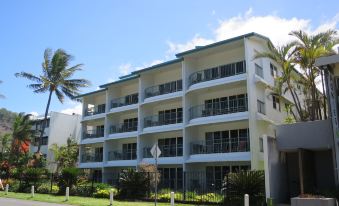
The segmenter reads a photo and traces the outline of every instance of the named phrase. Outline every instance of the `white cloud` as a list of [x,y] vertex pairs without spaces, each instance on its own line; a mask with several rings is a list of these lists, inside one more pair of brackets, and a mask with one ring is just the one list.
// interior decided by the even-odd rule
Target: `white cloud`
[[59,112],[72,115],[73,113],[78,114],[82,114],[82,104],[79,102],[74,102],[73,100],[71,104],[71,102],[67,103],[71,106],[70,107],[62,110]]
[[128,63],[124,64],[123,64],[119,66],[119,73],[122,75],[126,75],[130,73],[132,70],[133,72],[133,69],[132,64]]

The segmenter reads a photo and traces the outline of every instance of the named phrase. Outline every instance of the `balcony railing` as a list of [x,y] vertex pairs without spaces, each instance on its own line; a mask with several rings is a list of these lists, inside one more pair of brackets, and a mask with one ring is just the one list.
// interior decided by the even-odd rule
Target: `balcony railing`
[[182,91],[182,80],[176,80],[178,81],[174,81],[163,84],[150,87],[145,89],[145,98],[147,98],[160,95],[172,93],[179,91]]
[[246,66],[245,61],[240,61],[242,62],[238,62],[230,64],[218,66],[216,67],[203,70],[193,73],[189,76],[189,86],[202,82],[213,80],[236,75],[246,73]]
[[212,116],[228,114],[232,113],[243,112],[248,111],[247,102],[244,102],[246,103],[242,106],[239,106],[217,107],[207,104],[200,105],[194,106],[189,109],[190,116],[190,120],[193,119],[201,117],[205,117]]
[[134,93],[136,94],[133,94],[122,97],[111,100],[111,108],[115,108],[129,105],[136,104],[138,103],[138,93]]
[[263,68],[257,64],[255,64],[255,73],[259,76],[263,78],[264,76],[263,72]]
[[145,129],[147,127],[159,126],[173,124],[182,123],[182,113],[172,113],[167,116],[168,115],[159,115],[149,116],[144,118],[144,125]]
[[110,128],[110,134],[121,133],[137,131],[138,127],[137,124],[138,126],[137,122],[135,123],[130,124],[126,123],[122,123],[115,125],[111,125]]
[[137,158],[136,154],[136,150],[130,150],[128,151],[109,151],[108,154],[108,161],[123,160],[135,160]]
[[105,113],[105,104],[97,106],[87,109],[85,112],[85,116],[92,116],[98,114]]
[[[161,152],[160,157],[175,157],[182,156],[183,154],[183,146],[181,145],[158,145],[159,148]],[[146,158],[151,158],[154,156],[152,156],[150,151],[151,149],[151,147],[147,147],[143,148],[143,157]]]
[[257,108],[259,113],[266,114],[265,111],[265,103],[259,100],[257,100]]
[[86,154],[82,155],[81,160],[82,163],[93,162],[102,162],[103,160],[103,154],[99,153],[100,154]]
[[213,142],[199,141],[201,142],[192,142],[191,145],[190,152],[192,155],[197,154],[203,154],[222,153],[241,152],[245,152],[250,151],[249,143],[250,142],[246,140],[246,136],[244,140],[240,140],[236,139],[232,141],[225,143],[217,144],[213,144]]
[[93,138],[97,138],[104,137],[104,129],[100,130],[88,130],[83,133],[83,139]]

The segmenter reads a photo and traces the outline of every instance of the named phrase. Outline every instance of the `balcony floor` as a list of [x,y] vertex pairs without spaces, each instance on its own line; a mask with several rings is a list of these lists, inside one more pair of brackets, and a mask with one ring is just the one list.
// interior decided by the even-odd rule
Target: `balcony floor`
[[222,153],[202,154],[198,154],[190,155],[190,156],[186,161],[186,163],[194,163],[213,162],[227,162],[225,161],[232,162],[247,161],[251,161],[251,156],[250,152],[232,152],[230,153]]

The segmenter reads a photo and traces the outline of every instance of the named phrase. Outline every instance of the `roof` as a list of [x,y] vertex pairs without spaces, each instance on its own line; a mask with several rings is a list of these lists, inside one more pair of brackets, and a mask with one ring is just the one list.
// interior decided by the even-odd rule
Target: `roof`
[[315,64],[315,66],[319,67],[327,65],[339,63],[339,54],[334,55],[321,57],[316,59]]
[[250,37],[255,36],[259,38],[261,38],[267,41],[271,41],[270,40],[268,37],[258,34],[254,32],[252,32],[243,35],[228,39],[211,44],[205,46],[199,47],[197,47],[191,50],[186,51],[176,54],[177,57],[182,57],[182,56],[190,54],[207,49],[219,46],[225,44],[240,40],[244,38],[246,38]]
[[178,59],[175,59],[168,61],[158,64],[154,65],[150,67],[149,67],[139,70],[132,72],[132,74],[137,74],[147,71],[161,67],[166,66],[177,63],[181,62],[184,59],[180,58],[176,58]]
[[81,94],[77,96],[74,97],[74,99],[79,98],[93,94],[105,91],[106,89],[105,87],[104,89],[100,89],[92,92]]
[[116,81],[105,84],[98,86],[101,88],[107,88],[109,86],[120,83],[130,80],[135,79],[139,77],[139,75],[131,74],[129,75],[127,75],[120,77],[120,79]]

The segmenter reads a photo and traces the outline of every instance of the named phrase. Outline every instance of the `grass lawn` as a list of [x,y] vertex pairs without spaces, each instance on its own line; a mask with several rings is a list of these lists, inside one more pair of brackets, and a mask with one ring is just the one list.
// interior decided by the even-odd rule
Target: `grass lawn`
[[[66,202],[64,196],[56,196],[45,194],[35,194],[35,198],[31,198],[31,195],[27,193],[17,193],[9,192],[8,195],[5,195],[5,192],[1,191],[0,194],[0,198],[3,197],[13,198],[27,200],[32,200],[36,201],[47,202],[63,204],[68,204],[82,206],[108,206],[109,204],[109,199],[92,198],[71,196],[70,197],[69,201]],[[155,204],[152,202],[136,202],[118,201],[114,201],[113,204],[115,206],[152,206]],[[168,203],[158,203],[159,206],[165,206],[171,205]],[[174,204],[176,205],[186,206],[190,206],[192,205],[186,204]]]

